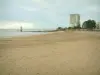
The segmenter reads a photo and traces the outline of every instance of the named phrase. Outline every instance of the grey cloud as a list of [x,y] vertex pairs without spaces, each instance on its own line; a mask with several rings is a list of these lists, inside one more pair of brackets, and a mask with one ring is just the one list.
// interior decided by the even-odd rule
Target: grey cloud
[[[98,0],[41,0],[41,2],[40,3],[36,2],[34,2],[31,0],[8,0],[10,1],[6,0],[0,0],[0,20],[16,20],[18,21],[22,20],[31,21],[36,21],[40,23],[41,25],[41,23],[45,24],[43,23],[58,24],[56,23],[63,24],[67,24],[69,21],[69,14],[72,13],[77,13],[81,14],[81,20],[86,20],[84,19],[92,18],[98,20],[100,19],[96,16],[99,15],[100,15],[100,13],[99,9],[100,5],[99,6],[100,1]],[[88,8],[92,8],[93,7],[97,7],[98,10],[96,11],[97,10],[93,11],[89,10]],[[39,8],[39,10],[34,12],[35,11],[27,11],[30,10],[37,9],[35,8]],[[27,6],[27,9],[29,10],[26,10],[25,6],[26,8]],[[23,7],[24,9],[20,8]]]

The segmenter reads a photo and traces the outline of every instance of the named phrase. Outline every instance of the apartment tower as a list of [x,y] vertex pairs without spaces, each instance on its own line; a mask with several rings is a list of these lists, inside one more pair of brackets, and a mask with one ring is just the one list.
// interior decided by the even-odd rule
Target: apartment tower
[[70,14],[70,26],[72,27],[81,25],[80,24],[80,15],[78,14]]

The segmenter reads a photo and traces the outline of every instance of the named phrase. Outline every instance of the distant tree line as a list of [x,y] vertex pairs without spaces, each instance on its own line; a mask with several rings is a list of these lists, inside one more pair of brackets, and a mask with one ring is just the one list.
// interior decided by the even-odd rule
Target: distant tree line
[[64,27],[59,27],[55,30],[59,31],[72,30],[79,29],[83,29],[92,30],[96,28],[96,21],[94,20],[88,20],[83,22],[82,26],[82,28],[80,24],[76,26],[72,27],[68,27],[67,29],[67,27],[63,28]]
[[64,27],[59,27],[58,26],[57,31],[64,31],[68,28],[67,27],[63,28]]

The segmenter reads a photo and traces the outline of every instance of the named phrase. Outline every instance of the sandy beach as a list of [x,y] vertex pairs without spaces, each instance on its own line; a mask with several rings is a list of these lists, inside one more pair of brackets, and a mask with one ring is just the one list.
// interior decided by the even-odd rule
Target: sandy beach
[[34,36],[24,37],[20,37],[5,39],[1,39],[0,42],[0,75],[100,75],[100,32],[96,32],[80,31],[67,31],[65,32],[58,32],[50,34],[46,34]]

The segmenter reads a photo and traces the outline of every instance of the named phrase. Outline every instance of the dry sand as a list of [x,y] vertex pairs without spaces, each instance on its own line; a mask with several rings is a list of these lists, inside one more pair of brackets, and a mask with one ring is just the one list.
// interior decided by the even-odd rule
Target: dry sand
[[36,36],[24,37],[19,37],[8,39],[0,40],[0,75],[100,75],[100,32],[87,32],[83,31],[85,32],[61,32],[50,34],[40,35]]

